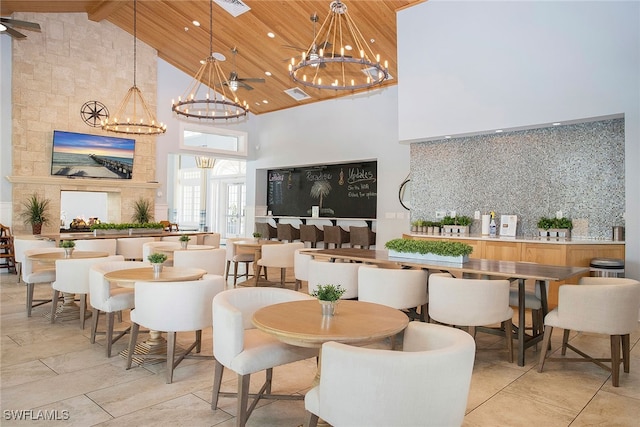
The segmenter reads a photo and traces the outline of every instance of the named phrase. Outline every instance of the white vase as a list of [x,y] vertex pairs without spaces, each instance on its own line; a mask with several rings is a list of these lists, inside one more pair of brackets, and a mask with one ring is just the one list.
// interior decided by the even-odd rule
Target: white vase
[[161,263],[154,263],[150,264],[152,265],[154,275],[158,275],[162,272],[163,268],[163,264]]
[[64,248],[65,258],[69,258],[71,257],[74,250],[74,248]]
[[183,249],[187,249],[188,245],[188,241],[180,241],[181,248]]
[[332,301],[318,300],[321,306],[322,314],[324,316],[333,316],[335,315],[336,307],[339,301]]

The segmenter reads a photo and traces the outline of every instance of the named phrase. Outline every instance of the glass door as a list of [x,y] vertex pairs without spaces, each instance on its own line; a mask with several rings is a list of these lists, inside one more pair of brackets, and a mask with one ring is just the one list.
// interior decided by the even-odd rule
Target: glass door
[[234,237],[243,236],[245,231],[246,192],[246,186],[244,182],[229,182],[226,184],[227,188],[227,205],[225,220],[226,226],[226,237]]

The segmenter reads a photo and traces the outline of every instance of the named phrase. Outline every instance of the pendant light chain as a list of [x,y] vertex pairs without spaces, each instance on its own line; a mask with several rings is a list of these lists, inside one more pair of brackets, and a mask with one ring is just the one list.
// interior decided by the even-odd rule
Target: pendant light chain
[[133,27],[134,43],[134,47],[133,51],[134,55],[133,67],[134,73],[133,86],[136,87],[136,77],[137,67],[136,69],[137,61],[137,0],[134,0],[134,23]]

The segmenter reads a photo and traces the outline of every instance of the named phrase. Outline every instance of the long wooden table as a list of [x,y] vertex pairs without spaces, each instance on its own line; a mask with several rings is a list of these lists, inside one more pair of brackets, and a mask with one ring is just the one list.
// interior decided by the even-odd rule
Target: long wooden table
[[547,265],[525,262],[487,260],[483,259],[471,259],[467,262],[458,264],[452,263],[429,261],[409,258],[389,257],[387,251],[350,248],[339,248],[308,251],[309,256],[328,258],[332,260],[339,259],[372,264],[390,264],[404,267],[419,268],[431,271],[443,271],[458,275],[470,274],[514,280],[518,280],[518,348],[518,366],[525,366],[525,349],[542,340],[542,335],[535,332],[531,335],[525,334],[525,302],[525,280],[530,279],[535,280],[540,287],[542,304],[542,309],[545,316],[548,311],[548,306],[546,296],[546,290],[550,281],[561,281],[588,272],[588,268]]

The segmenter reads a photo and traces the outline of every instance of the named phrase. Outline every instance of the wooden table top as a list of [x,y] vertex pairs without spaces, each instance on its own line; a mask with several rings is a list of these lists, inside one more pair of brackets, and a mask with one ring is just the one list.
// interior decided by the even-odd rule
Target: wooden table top
[[320,303],[314,299],[289,302],[272,305],[261,308],[254,313],[253,320],[254,325],[259,329],[276,336],[280,340],[286,343],[303,347],[320,347],[324,342],[333,341],[352,344],[363,344],[376,341],[394,335],[403,330],[408,325],[409,319],[402,311],[383,305],[353,300],[341,300],[337,306],[335,316],[322,316]]
[[204,250],[215,249],[215,247],[210,245],[188,244],[187,249],[182,248],[179,242],[177,243],[168,243],[165,245],[160,245],[154,246],[153,250],[155,251],[168,252],[172,253],[176,251],[187,250]]
[[99,258],[106,257],[110,255],[106,252],[92,251],[84,251],[74,250],[69,257],[65,256],[65,252],[61,251],[53,252],[47,252],[30,255],[29,259],[36,261],[45,262],[53,262],[57,260],[66,259],[78,259]]
[[260,240],[251,239],[246,240],[234,241],[234,245],[245,248],[249,248],[260,249],[263,245],[274,244],[282,244],[282,242],[277,240],[259,239]]
[[431,261],[409,258],[389,257],[387,251],[352,248],[339,248],[335,249],[325,249],[314,251],[308,251],[309,255],[331,258],[352,260],[367,263],[391,263],[396,265],[453,272],[484,274],[496,277],[543,280],[544,281],[561,281],[589,271],[587,267],[573,267],[548,265],[526,262],[504,261],[470,258],[469,261],[461,264]]
[[135,282],[140,281],[158,282],[181,281],[191,281],[201,279],[204,274],[206,274],[206,270],[197,268],[169,267],[165,266],[162,272],[157,275],[153,273],[153,266],[129,269],[117,270],[106,273],[104,277],[107,281],[115,283],[123,287],[134,287]]

